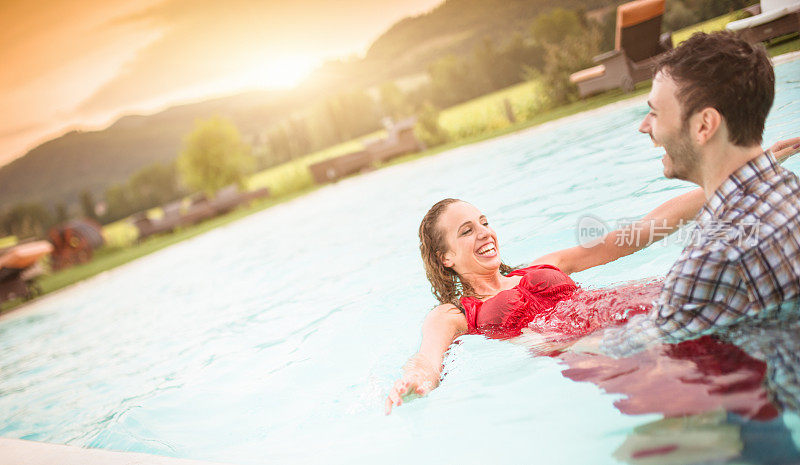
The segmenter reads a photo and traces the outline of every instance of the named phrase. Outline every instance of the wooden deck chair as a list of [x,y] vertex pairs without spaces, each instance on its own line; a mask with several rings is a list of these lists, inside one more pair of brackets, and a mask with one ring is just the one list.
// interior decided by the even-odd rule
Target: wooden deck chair
[[800,0],[761,0],[760,5],[760,13],[750,17],[728,23],[726,27],[729,31],[739,32],[742,38],[752,43],[757,43],[800,31]]
[[617,10],[615,49],[593,58],[598,66],[573,73],[569,80],[577,85],[580,96],[584,97],[611,89],[621,88],[626,91],[631,91],[636,83],[650,79],[655,59],[662,53],[672,48],[670,33],[661,34],[661,27],[665,6],[665,0],[636,0],[619,6]]

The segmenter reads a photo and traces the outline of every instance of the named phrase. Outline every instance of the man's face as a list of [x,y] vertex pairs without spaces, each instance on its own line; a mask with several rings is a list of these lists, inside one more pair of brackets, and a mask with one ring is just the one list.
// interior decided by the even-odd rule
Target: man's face
[[689,124],[684,124],[681,107],[677,97],[678,89],[676,84],[669,76],[660,71],[655,76],[648,101],[651,110],[642,122],[639,131],[648,134],[656,145],[664,148],[666,152],[662,159],[665,177],[697,182],[700,156],[698,148],[690,136]]

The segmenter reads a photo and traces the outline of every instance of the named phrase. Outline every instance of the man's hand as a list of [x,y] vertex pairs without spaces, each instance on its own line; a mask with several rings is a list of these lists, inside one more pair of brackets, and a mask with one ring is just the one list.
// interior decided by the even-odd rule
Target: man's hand
[[800,137],[793,138],[777,142],[769,149],[779,163],[784,161],[793,155],[800,153]]

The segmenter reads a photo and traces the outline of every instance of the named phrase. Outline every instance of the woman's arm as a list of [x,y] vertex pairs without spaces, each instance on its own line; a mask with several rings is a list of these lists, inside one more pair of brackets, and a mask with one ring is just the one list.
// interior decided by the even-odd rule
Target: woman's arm
[[[587,244],[561,250],[539,258],[531,264],[550,264],[558,267],[567,274],[580,271],[607,263],[640,250],[668,236],[684,223],[694,218],[705,202],[703,190],[699,188],[669,200],[655,209],[643,218],[624,228],[613,231],[597,241]],[[782,162],[800,151],[800,137],[777,142],[770,149],[778,162]]]
[[431,311],[426,318],[422,327],[422,340],[419,351],[411,357],[404,367],[404,374],[394,385],[387,397],[385,404],[385,412],[388,416],[391,411],[392,407],[401,405],[403,396],[413,393],[424,395],[438,385],[445,353],[454,340],[467,331],[467,322],[463,314],[453,304],[445,304],[439,306]]

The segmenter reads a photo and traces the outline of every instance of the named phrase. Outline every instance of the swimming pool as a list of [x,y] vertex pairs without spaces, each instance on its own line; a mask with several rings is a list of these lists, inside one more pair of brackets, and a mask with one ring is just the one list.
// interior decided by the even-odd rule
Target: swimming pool
[[[740,447],[745,429],[737,418],[717,410],[674,423],[657,413],[622,414],[623,393],[607,393],[595,382],[577,382],[576,361],[532,356],[524,346],[472,336],[465,336],[448,357],[446,381],[428,396],[405,404],[388,417],[383,416],[383,398],[406,360],[418,347],[421,321],[434,303],[419,260],[416,231],[424,211],[442,197],[460,197],[483,209],[497,231],[502,255],[509,264],[521,264],[550,251],[575,244],[575,224],[582,215],[593,214],[609,222],[642,214],[691,186],[661,178],[660,152],[635,130],[647,110],[641,98],[585,115],[349,179],[196,237],[45,298],[0,320],[0,436],[243,464],[288,461],[293,463],[460,462],[617,463],[625,458],[625,448],[644,437],[702,436],[713,457],[728,457]],[[580,284],[598,286],[664,274],[681,249],[673,242],[573,276]],[[778,95],[767,125],[765,144],[796,134],[800,126],[800,60],[777,66]],[[800,445],[800,422],[795,414],[783,414],[779,433]],[[800,173],[800,157],[785,164]]]

